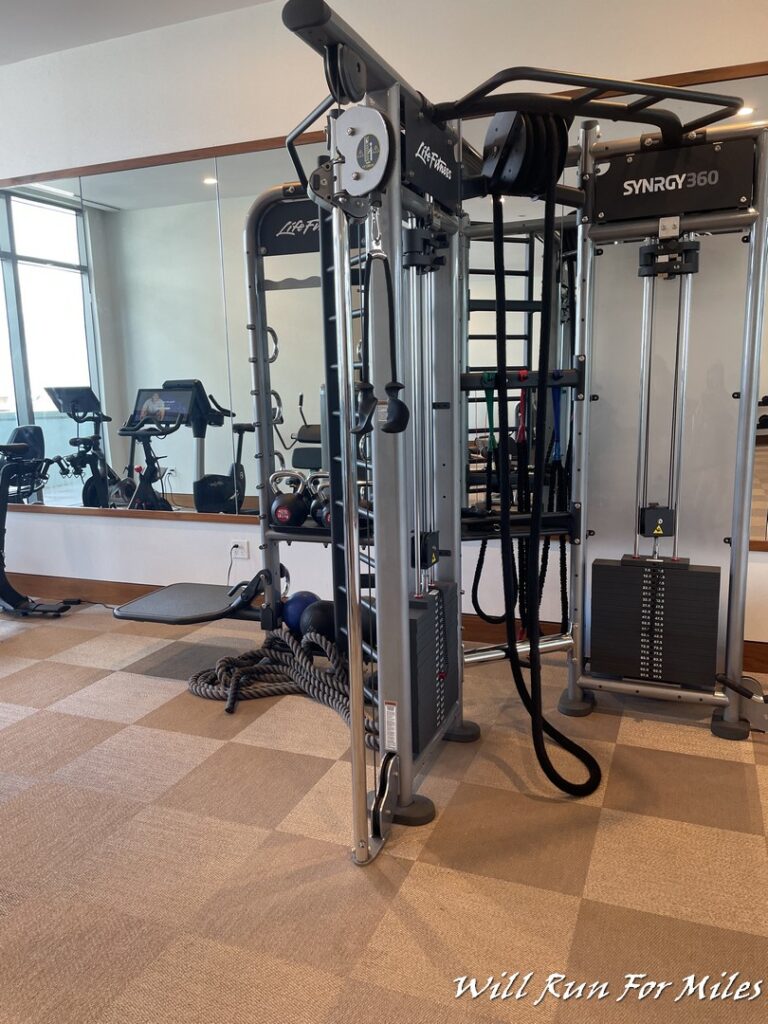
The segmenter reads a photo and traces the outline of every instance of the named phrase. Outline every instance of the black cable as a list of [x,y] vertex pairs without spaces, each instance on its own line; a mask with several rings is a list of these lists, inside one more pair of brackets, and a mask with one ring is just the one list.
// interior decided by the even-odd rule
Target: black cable
[[[501,546],[508,654],[516,687],[525,708],[531,718],[531,732],[537,760],[548,779],[560,790],[574,796],[587,796],[596,790],[601,780],[600,767],[593,756],[550,724],[542,714],[541,673],[538,598],[538,554],[541,535],[544,460],[545,450],[541,441],[546,431],[546,402],[554,268],[555,180],[551,173],[546,188],[542,299],[540,327],[538,395],[536,425],[537,444],[535,449],[531,523],[527,577],[529,604],[528,626],[530,646],[531,693],[526,687],[516,643],[511,564],[511,531],[510,527],[511,493],[508,474],[502,472],[499,482],[501,513]],[[499,392],[499,420],[500,464],[507,465],[509,457],[508,400],[506,334],[503,209],[500,195],[493,195],[493,230],[496,312],[496,338]],[[544,738],[546,734],[585,765],[589,778],[580,784],[572,782],[561,775],[551,761]]]

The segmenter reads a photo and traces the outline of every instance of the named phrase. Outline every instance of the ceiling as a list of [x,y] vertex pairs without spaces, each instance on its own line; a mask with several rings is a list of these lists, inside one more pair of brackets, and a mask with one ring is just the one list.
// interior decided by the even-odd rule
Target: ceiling
[[206,17],[271,1],[267,0],[65,0],[0,0],[0,64],[8,64],[30,58],[178,23]]

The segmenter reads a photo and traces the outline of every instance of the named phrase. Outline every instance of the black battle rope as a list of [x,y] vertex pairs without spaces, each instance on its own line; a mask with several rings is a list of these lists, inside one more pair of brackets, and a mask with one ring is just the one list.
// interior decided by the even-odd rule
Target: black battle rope
[[[262,647],[236,656],[225,656],[218,661],[213,669],[204,670],[191,677],[188,686],[193,694],[207,699],[227,701],[225,711],[232,713],[238,700],[287,695],[306,696],[333,709],[350,725],[349,686],[347,664],[335,645],[319,634],[307,633],[300,641],[284,625],[282,629],[269,632]],[[371,717],[365,715],[365,744],[371,749],[378,750],[378,729]],[[321,651],[328,664],[325,668],[316,664],[313,648]]]
[[[488,443],[486,459],[486,477],[485,508],[489,514],[492,510],[493,484],[493,468],[495,460],[497,478],[501,476],[501,466],[498,455],[498,447],[495,437],[495,429],[493,419],[493,393],[491,385],[497,375],[487,371],[483,376],[484,383],[488,385],[485,390],[485,395],[488,414]],[[474,611],[482,620],[491,624],[502,624],[506,618],[506,614],[494,615],[485,611],[480,605],[479,590],[487,552],[488,539],[484,538],[481,543],[472,583],[471,600]],[[515,595],[518,590],[518,583],[516,567],[513,554],[513,574]]]
[[[547,384],[554,270],[555,200],[555,175],[550,173],[546,187],[542,298],[540,332],[536,424],[536,436],[539,440],[535,447],[531,524],[527,578],[529,601],[528,630],[529,634],[531,691],[526,687],[516,642],[511,564],[511,494],[509,473],[501,472],[499,482],[501,513],[501,551],[508,651],[514,681],[522,702],[531,719],[531,733],[537,760],[548,779],[558,788],[569,795],[586,796],[595,791],[602,780],[599,765],[592,755],[551,725],[542,714],[540,641],[538,602],[538,563],[543,505],[544,445],[540,442],[546,433]],[[504,226],[501,196],[493,195],[493,227],[497,362],[498,368],[500,466],[508,466],[509,456],[508,405],[504,252]],[[551,761],[544,738],[545,733],[587,768],[589,778],[581,783],[573,783],[560,774]]]

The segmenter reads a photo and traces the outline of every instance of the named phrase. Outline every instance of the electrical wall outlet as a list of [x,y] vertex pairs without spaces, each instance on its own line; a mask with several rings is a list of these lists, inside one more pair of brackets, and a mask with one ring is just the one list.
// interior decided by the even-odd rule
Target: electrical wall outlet
[[238,559],[250,559],[249,541],[240,539],[231,541],[232,557]]

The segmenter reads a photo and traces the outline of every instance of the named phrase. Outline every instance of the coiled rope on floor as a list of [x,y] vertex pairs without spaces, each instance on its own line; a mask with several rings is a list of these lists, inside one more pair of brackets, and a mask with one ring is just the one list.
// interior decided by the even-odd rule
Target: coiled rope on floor
[[[226,701],[226,712],[233,713],[238,700],[287,695],[305,696],[336,711],[349,726],[350,718],[348,670],[346,660],[335,645],[319,634],[309,633],[299,639],[285,625],[280,629],[269,632],[262,647],[239,655],[221,657],[213,668],[196,673],[189,681],[189,691],[205,699]],[[365,715],[365,743],[371,749],[378,749],[378,726],[371,716]],[[327,664],[317,664],[318,649]]]

